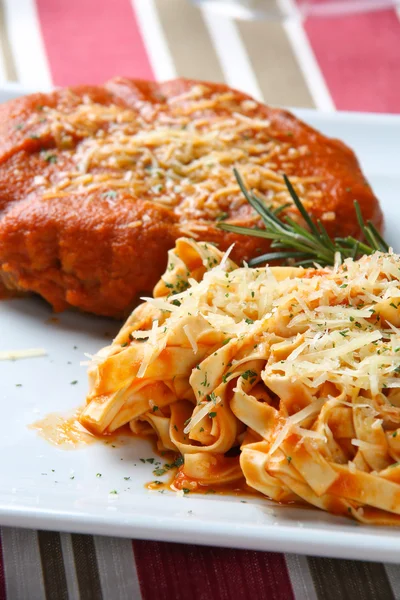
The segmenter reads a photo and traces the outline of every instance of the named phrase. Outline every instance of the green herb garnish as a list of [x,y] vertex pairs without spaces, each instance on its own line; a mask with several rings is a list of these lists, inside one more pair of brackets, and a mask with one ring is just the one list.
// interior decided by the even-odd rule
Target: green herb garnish
[[57,156],[53,154],[45,154],[44,156],[44,160],[49,163],[57,163]]
[[255,371],[251,370],[248,370],[243,373],[242,374],[242,378],[246,380],[251,379],[254,377],[257,377],[257,373]]
[[102,195],[103,198],[108,198],[113,199],[117,196],[117,192],[114,190],[109,190],[105,192]]
[[173,462],[171,466],[174,467],[179,467],[183,465],[184,463],[184,459],[182,455],[179,455],[175,461]]
[[161,476],[165,474],[166,472],[166,470],[162,468],[158,468],[153,471],[153,474],[157,476]]
[[228,377],[233,373],[230,372],[226,373],[226,374],[222,376],[222,380],[224,384],[225,382],[226,384]]
[[244,227],[222,222],[218,223],[217,227],[230,232],[258,237],[271,240],[271,249],[275,250],[254,258],[248,262],[251,267],[274,260],[289,261],[292,265],[308,267],[313,266],[317,263],[322,266],[334,265],[336,253],[340,255],[342,261],[349,257],[355,259],[359,258],[363,255],[370,255],[377,251],[388,252],[389,247],[371,221],[364,222],[358,202],[354,201],[356,216],[365,241],[360,241],[351,236],[344,238],[336,237],[331,239],[320,219],[315,223],[304,206],[286,175],[282,176],[295,206],[303,218],[306,228],[299,224],[287,215],[281,220],[278,216],[286,206],[274,210],[267,207],[261,199],[254,193],[247,190],[238,171],[234,168],[234,173],[240,189],[247,200],[260,216],[264,224],[265,229]]

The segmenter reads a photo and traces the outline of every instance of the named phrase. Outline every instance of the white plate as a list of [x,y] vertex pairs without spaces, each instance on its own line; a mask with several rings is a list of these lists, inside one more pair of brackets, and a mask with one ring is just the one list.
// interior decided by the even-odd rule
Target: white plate
[[[151,446],[145,441],[128,439],[124,445],[115,447],[100,442],[78,450],[63,450],[50,445],[27,426],[51,412],[69,413],[83,403],[86,390],[85,368],[78,366],[84,352],[92,353],[108,342],[104,333],[115,334],[119,326],[114,322],[68,312],[60,315],[58,324],[47,322],[52,315],[50,308],[39,299],[19,299],[0,303],[0,349],[43,347],[49,352],[47,357],[0,363],[2,422],[0,449],[2,460],[0,483],[0,523],[5,525],[225,546],[385,561],[399,561],[400,532],[394,529],[360,526],[347,519],[334,517],[321,511],[278,506],[267,501],[247,499],[247,503],[241,503],[240,498],[213,495],[180,497],[172,493],[148,492],[143,485],[154,478],[151,463],[143,464],[139,459],[152,457]],[[396,231],[400,223],[400,140],[400,117],[351,114],[327,114],[297,110],[298,115],[327,134],[340,137],[356,150],[368,177],[381,200],[386,218],[388,240],[398,247]],[[0,101],[18,94],[18,90],[0,90]]]

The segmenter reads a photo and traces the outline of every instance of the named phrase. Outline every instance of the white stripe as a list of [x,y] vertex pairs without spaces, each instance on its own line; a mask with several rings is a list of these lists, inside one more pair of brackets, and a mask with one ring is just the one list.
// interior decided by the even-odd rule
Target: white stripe
[[45,600],[45,593],[40,551],[38,541],[37,532],[32,530],[3,527],[1,536],[3,551],[3,558],[6,586],[6,594],[7,598],[18,600]]
[[6,69],[5,62],[5,58],[2,52],[0,52],[0,83],[2,84],[7,82]]
[[80,596],[78,582],[76,573],[74,555],[71,535],[66,533],[60,533],[60,537],[64,567],[68,592],[68,600],[79,600]]
[[306,556],[291,554],[285,554],[285,558],[289,575],[295,599],[296,600],[317,600],[317,595],[315,590],[313,580],[309,568]]
[[259,101],[263,101],[263,97],[256,78],[250,61],[236,25],[234,21],[226,16],[217,13],[205,6],[201,8],[209,32],[223,72],[224,73],[225,81],[229,86],[244,92],[248,94]]
[[51,87],[51,78],[46,54],[40,30],[35,0],[3,0],[6,24],[9,34],[10,43],[14,59],[18,77],[18,81],[25,86],[42,91],[48,91]]
[[132,544],[132,541],[127,539],[93,536],[103,597],[115,600],[141,600],[142,596],[140,590]]
[[283,11],[294,16],[287,19],[283,22],[283,25],[297,60],[314,101],[317,108],[323,111],[330,112],[335,111],[335,106],[308,39],[302,24],[299,13],[296,7],[294,0],[277,0]]
[[137,17],[151,64],[157,80],[161,81],[176,78],[177,75],[174,63],[168,45],[157,11],[154,0],[131,0],[133,8]]

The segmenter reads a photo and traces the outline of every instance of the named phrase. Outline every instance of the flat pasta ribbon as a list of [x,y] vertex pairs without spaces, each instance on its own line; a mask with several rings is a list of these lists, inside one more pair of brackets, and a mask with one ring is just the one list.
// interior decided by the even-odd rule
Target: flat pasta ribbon
[[331,269],[307,269],[291,267],[240,268],[213,245],[182,238],[170,252],[167,270],[150,297],[132,313],[111,346],[106,347],[93,357],[89,367],[90,391],[79,421],[92,432],[105,434],[128,424],[135,434],[155,435],[159,450],[179,452],[183,458],[172,489],[195,489],[244,483],[275,501],[308,504],[333,513],[351,517],[363,523],[400,525],[400,394],[400,256],[379,252],[356,261],[349,259]]

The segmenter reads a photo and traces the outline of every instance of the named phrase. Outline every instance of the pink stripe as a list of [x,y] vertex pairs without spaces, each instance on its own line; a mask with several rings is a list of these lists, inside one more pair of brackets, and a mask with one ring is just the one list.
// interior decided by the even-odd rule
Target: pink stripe
[[283,554],[255,552],[250,551],[142,541],[133,541],[137,569],[143,600],[185,600],[189,598],[203,598],[209,600],[247,600],[251,598],[264,598],[270,600],[295,600]]
[[99,0],[70,0],[63,2],[44,0],[36,0],[44,40],[54,84],[61,86],[75,84],[93,84],[102,83],[109,78],[118,75],[136,78],[154,79],[154,77],[133,9],[130,0],[116,0],[99,2]]
[[337,18],[308,18],[305,24],[305,29],[334,101],[337,109],[400,113],[400,21],[394,10],[386,10]]
[[6,594],[5,575],[3,559],[3,552],[2,548],[1,535],[0,537],[0,600],[6,600]]

